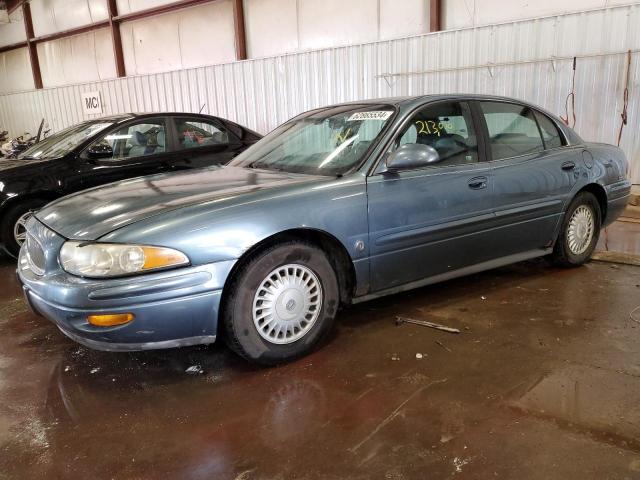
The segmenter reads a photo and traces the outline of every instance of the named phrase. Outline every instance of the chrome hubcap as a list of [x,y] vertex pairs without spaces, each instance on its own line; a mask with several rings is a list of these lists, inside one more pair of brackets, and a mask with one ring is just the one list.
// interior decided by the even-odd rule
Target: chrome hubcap
[[34,213],[30,211],[23,214],[16,222],[14,226],[14,238],[18,245],[22,246],[26,239],[26,224],[29,219]]
[[573,212],[568,225],[567,236],[568,246],[572,253],[576,255],[580,255],[586,251],[590,244],[594,234],[594,216],[592,210],[585,205],[581,205]]
[[286,344],[294,342],[304,336],[313,326],[321,311],[323,295],[320,282],[312,270],[302,265],[296,264],[288,264],[275,269],[262,281],[255,294],[253,304],[253,321],[256,328],[261,337],[274,344]]

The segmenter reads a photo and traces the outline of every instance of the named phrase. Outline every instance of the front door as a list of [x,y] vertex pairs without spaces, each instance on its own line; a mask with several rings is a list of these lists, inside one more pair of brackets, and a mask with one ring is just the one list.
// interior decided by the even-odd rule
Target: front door
[[[170,171],[171,145],[168,141],[166,119],[161,118],[146,118],[134,121],[107,133],[91,144],[80,156],[78,167],[83,189],[131,178]],[[98,158],[91,158],[90,150],[99,150],[104,153]]]
[[483,148],[478,149],[478,141],[483,146],[468,103],[450,101],[426,105],[416,112],[402,129],[392,144],[391,151],[406,143],[418,143],[430,145],[438,152],[440,161],[428,167],[391,173],[378,173],[369,177],[367,185],[369,208],[371,292],[375,292],[452,271],[487,260],[492,254],[491,233],[486,230],[493,217],[491,201],[493,189],[491,167],[484,161]]

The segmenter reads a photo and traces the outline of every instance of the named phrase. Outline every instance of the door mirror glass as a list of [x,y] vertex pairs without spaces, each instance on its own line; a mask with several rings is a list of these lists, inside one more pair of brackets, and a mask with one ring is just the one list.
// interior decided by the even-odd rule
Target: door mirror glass
[[395,151],[391,153],[386,162],[387,170],[390,171],[418,168],[438,163],[441,159],[436,149],[428,145],[414,143],[410,143],[399,146]]
[[113,155],[113,151],[112,147],[108,144],[102,143],[98,143],[93,145],[88,149],[87,154],[90,159],[98,159],[111,158]]

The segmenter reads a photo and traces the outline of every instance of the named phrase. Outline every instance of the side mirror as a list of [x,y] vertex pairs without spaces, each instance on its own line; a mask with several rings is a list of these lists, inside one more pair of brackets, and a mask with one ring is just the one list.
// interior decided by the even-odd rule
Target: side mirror
[[88,148],[87,152],[88,158],[92,159],[96,159],[111,158],[113,155],[113,150],[111,146],[102,144],[95,144]]
[[404,144],[390,154],[386,161],[387,172],[391,172],[399,170],[418,168],[438,163],[441,159],[436,149],[430,146],[421,144]]

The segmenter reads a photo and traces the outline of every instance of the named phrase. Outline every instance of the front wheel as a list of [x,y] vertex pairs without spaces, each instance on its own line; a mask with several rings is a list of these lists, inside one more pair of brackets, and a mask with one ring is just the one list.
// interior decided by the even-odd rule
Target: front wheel
[[573,267],[583,265],[591,256],[598,241],[601,223],[601,209],[595,196],[588,192],[582,192],[575,197],[569,206],[563,220],[560,232],[551,257],[555,264],[566,267]]
[[43,207],[47,202],[37,199],[32,199],[11,208],[7,211],[0,225],[0,240],[6,252],[14,258],[18,256],[20,248],[26,239],[26,230],[25,225],[34,212]]
[[225,339],[230,348],[249,360],[264,364],[276,364],[294,359],[311,351],[331,328],[339,305],[339,292],[337,276],[324,252],[310,244],[291,241],[268,248],[254,256],[236,273],[225,295],[222,317],[226,331]]

